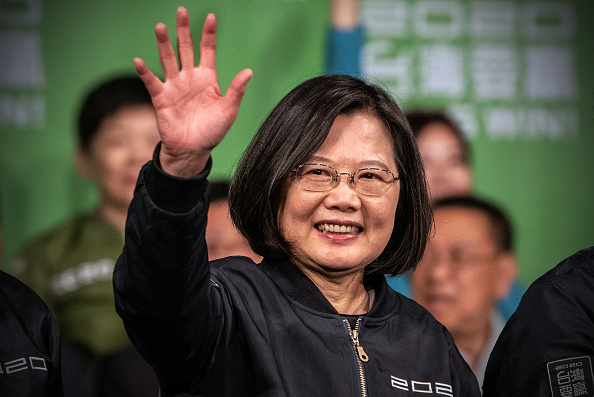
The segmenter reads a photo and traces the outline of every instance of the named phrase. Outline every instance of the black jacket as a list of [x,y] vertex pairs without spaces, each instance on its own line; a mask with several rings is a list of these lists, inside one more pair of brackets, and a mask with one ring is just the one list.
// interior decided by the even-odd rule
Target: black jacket
[[[163,391],[171,394],[186,392],[208,396],[405,396],[426,396],[428,391],[439,396],[480,396],[477,380],[459,353],[449,333],[422,307],[392,290],[381,275],[367,277],[365,283],[377,292],[373,309],[367,315],[351,318],[339,314],[307,277],[290,262],[277,263],[265,259],[259,266],[245,257],[231,257],[208,264],[204,233],[208,204],[207,171],[190,181],[167,177],[150,162],[141,172],[135,196],[129,209],[124,250],[116,265],[114,280],[117,311],[122,317],[131,338],[147,361],[154,366]],[[348,329],[358,331],[359,343],[367,357],[355,345]]]
[[501,333],[489,359],[483,386],[485,397],[536,396],[540,397],[551,396],[594,396],[594,378],[592,370],[594,363],[594,246],[580,251],[560,263],[534,282],[524,295],[515,313],[510,319]]
[[21,397],[52,397],[63,396],[60,361],[60,338],[57,325],[49,309],[36,293],[17,279],[0,270],[0,396]]

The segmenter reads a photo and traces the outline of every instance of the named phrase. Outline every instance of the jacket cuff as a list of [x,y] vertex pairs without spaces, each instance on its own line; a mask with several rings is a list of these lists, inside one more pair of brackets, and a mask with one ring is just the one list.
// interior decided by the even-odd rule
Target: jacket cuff
[[160,162],[159,156],[161,144],[160,142],[155,149],[153,156],[153,161],[148,163],[145,169],[145,178],[147,190],[153,202],[160,208],[167,211],[175,213],[184,213],[189,211],[204,197],[208,184],[206,179],[210,172],[212,167],[212,158],[209,159],[204,169],[200,173],[193,177],[189,178],[183,178],[170,175],[163,171]]

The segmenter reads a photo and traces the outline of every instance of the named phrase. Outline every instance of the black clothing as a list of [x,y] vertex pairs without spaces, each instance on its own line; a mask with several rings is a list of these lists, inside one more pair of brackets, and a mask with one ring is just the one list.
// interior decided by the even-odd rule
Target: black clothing
[[21,397],[52,397],[63,396],[60,361],[61,347],[58,327],[49,309],[36,293],[20,281],[4,272],[0,271],[0,396]]
[[155,376],[153,370],[139,354],[133,346],[129,346],[107,356],[102,359],[97,372],[97,397],[158,397],[159,393],[159,387]]
[[131,338],[143,356],[154,368],[164,394],[186,392],[208,396],[359,396],[418,395],[428,392],[448,396],[480,396],[480,391],[475,377],[460,355],[449,333],[422,307],[392,290],[381,275],[366,275],[366,287],[375,290],[375,302],[371,311],[357,319],[355,329],[331,305],[305,274],[290,262],[264,260],[260,265],[244,257],[230,257],[208,263],[204,234],[208,201],[207,169],[196,178],[182,179],[167,176],[151,162],[141,172],[134,198],[129,209],[124,250],[116,265],[114,279],[117,311],[122,317]]
[[492,352],[488,363],[483,387],[484,397],[501,396],[594,396],[594,381],[592,373],[592,363],[594,359],[594,247],[589,247],[567,258],[534,282],[524,295],[515,313],[509,320],[501,334]]

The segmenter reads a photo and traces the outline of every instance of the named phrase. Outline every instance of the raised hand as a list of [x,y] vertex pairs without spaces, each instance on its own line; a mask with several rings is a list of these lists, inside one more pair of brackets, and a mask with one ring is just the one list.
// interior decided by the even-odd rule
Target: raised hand
[[188,177],[198,174],[204,168],[213,148],[219,144],[235,120],[247,83],[253,74],[250,69],[243,70],[234,77],[226,94],[222,96],[219,86],[216,68],[216,35],[217,23],[214,14],[208,14],[204,23],[200,46],[200,64],[196,68],[194,64],[194,49],[190,32],[188,11],[183,6],[177,9],[177,46],[181,67],[178,67],[176,55],[169,38],[166,26],[160,22],[155,28],[160,59],[165,78],[165,83],[152,73],[141,59],[135,57],[134,62],[138,74],[146,86],[151,96],[156,112],[157,121],[162,143],[160,158],[162,169],[173,176]]

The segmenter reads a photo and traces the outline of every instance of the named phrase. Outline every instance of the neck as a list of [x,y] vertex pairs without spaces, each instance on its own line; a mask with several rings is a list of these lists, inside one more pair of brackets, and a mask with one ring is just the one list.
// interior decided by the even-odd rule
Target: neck
[[100,208],[100,213],[102,218],[110,224],[120,230],[123,235],[124,232],[127,215],[127,208],[124,209],[111,206],[102,205]]
[[488,322],[480,327],[475,328],[470,332],[451,332],[456,345],[460,351],[464,352],[470,367],[475,371],[482,355],[488,343],[491,331],[491,327],[490,322]]
[[312,281],[338,313],[348,315],[366,314],[371,308],[371,299],[369,294],[365,289],[363,282],[363,271],[339,277],[332,278],[300,268]]

